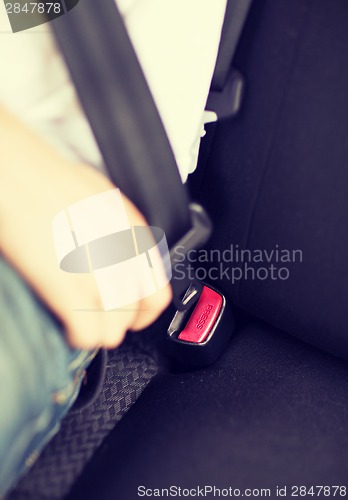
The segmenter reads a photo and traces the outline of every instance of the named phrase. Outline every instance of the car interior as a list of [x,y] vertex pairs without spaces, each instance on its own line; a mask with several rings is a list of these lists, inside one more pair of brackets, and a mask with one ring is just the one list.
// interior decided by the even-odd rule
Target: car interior
[[[286,496],[297,496],[299,486],[346,485],[348,474],[348,432],[348,336],[346,312],[348,296],[348,3],[344,0],[255,0],[248,11],[229,72],[243,79],[243,93],[237,110],[231,100],[231,111],[215,123],[209,124],[201,146],[198,167],[186,183],[191,199],[202,205],[212,220],[213,232],[202,253],[191,253],[199,278],[224,294],[232,312],[230,321],[221,325],[229,339],[217,361],[208,366],[191,368],[172,360],[165,350],[165,335],[175,310],[172,305],[151,327],[140,333],[129,333],[125,342],[116,351],[101,351],[87,372],[87,380],[75,405],[63,421],[60,430],[25,477],[10,494],[9,499],[66,499],[131,500],[147,494],[156,496],[155,488],[211,486],[254,490],[269,489],[271,498],[277,498],[277,488],[287,488]],[[233,265],[245,272],[243,280],[232,274]]]

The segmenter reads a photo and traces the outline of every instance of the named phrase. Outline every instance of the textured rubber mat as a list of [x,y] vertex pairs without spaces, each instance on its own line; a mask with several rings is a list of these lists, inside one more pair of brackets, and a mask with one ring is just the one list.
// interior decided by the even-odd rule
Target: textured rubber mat
[[61,499],[68,493],[71,487],[95,451],[140,395],[153,376],[157,373],[158,367],[157,363],[152,355],[131,340],[127,340],[120,348],[109,353],[105,381],[101,392],[93,404],[79,411],[71,411],[62,422],[60,430],[44,450],[35,464],[12,492],[9,499],[13,500],[30,499]]

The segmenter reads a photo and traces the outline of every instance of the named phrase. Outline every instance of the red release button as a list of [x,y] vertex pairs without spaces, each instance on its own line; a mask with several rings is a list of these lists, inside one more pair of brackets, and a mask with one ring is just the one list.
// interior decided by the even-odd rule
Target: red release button
[[204,286],[199,300],[195,307],[187,324],[178,337],[179,340],[195,343],[202,343],[208,336],[220,312],[223,301],[221,295],[207,286]]

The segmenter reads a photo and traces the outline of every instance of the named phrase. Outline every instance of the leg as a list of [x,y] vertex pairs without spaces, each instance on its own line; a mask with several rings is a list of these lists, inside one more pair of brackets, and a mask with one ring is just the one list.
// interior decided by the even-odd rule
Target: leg
[[73,349],[66,344],[60,325],[17,274],[4,260],[0,259],[0,395],[1,400],[0,423],[0,495],[5,493],[22,473],[26,471],[34,461],[45,444],[59,428],[59,422],[76,399],[85,368],[93,356],[90,352]]

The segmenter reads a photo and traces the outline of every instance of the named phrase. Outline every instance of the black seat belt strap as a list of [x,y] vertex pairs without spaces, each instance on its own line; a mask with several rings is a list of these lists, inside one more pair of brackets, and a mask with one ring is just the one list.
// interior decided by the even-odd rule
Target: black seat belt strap
[[[169,247],[173,250],[178,243],[187,249],[204,244],[211,231],[210,223],[202,208],[196,205],[189,208],[189,198],[185,187],[182,183],[171,147],[143,73],[114,0],[84,0],[66,15],[51,24],[68,66],[82,104],[93,131],[112,181],[131,199],[143,214],[150,225],[160,227],[165,233]],[[182,297],[191,283],[187,280],[176,280],[174,271],[172,283],[176,304],[182,304]]]
[[159,226],[165,231],[169,245],[173,245],[190,226],[187,194],[182,184],[172,151],[148,87],[120,15],[113,0],[104,0],[100,2],[93,0],[84,0],[62,18],[56,20],[52,25],[78,92],[79,97],[89,120],[110,176],[116,184],[138,207],[150,224]]

